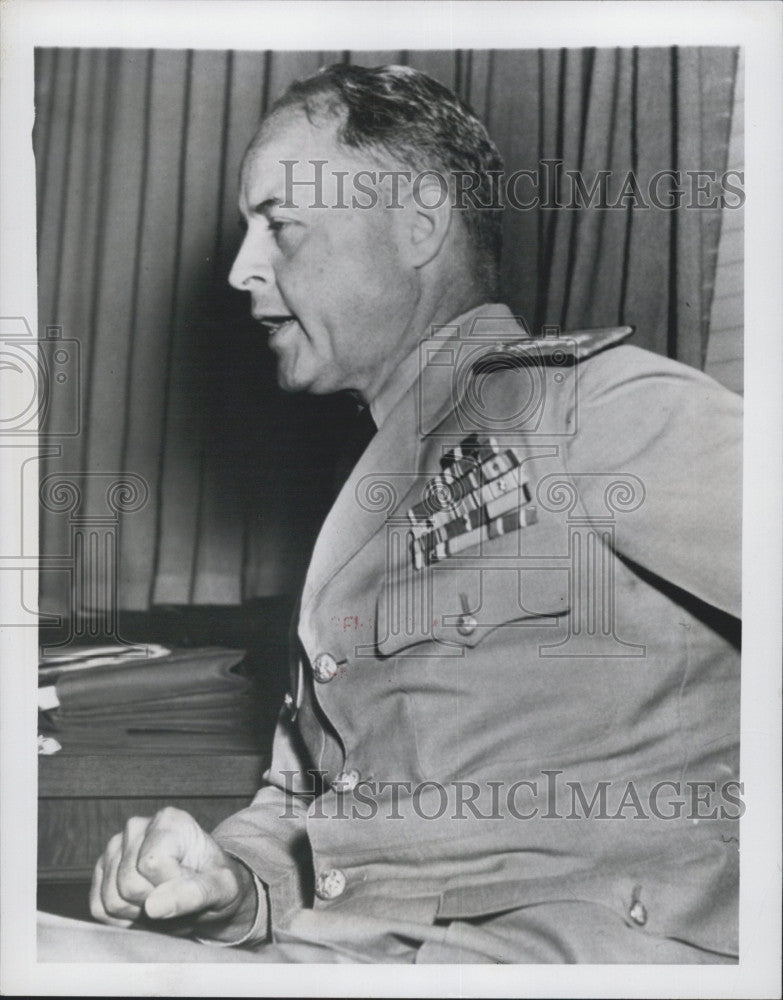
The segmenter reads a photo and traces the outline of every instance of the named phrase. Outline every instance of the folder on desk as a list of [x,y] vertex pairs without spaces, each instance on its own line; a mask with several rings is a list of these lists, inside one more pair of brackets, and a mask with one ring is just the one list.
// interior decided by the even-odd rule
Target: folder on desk
[[69,673],[74,673],[105,666],[124,667],[131,661],[147,661],[169,656],[171,651],[160,644],[113,644],[107,645],[70,645],[63,649],[55,647],[42,650],[38,670],[38,686],[54,684],[59,677]]
[[210,647],[175,651],[162,658],[129,660],[119,668],[114,663],[61,674],[53,685],[38,689],[43,697],[38,703],[53,706],[44,712],[43,731],[55,733],[63,746],[94,744],[103,747],[136,746],[170,748],[181,744],[189,748],[239,750],[254,747],[257,737],[254,724],[257,719],[258,693],[252,680],[242,672],[243,650]]

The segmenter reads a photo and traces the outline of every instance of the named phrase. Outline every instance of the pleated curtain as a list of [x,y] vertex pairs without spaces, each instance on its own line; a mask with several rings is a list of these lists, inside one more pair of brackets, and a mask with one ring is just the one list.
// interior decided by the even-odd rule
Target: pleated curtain
[[[404,63],[422,69],[458,91],[483,116],[505,159],[507,171],[538,171],[543,160],[556,160],[589,179],[606,169],[617,179],[632,170],[642,190],[658,170],[725,169],[737,52],[729,47],[445,52],[246,52],[46,49],[36,52],[36,118],[34,132],[38,201],[40,335],[53,328],[79,348],[79,433],[55,436],[71,402],[53,393],[44,426],[58,446],[39,464],[51,499],[42,505],[41,552],[60,561],[72,550],[74,519],[104,519],[110,482],[131,474],[139,496],[117,518],[115,591],[87,599],[137,611],[161,604],[236,604],[251,597],[293,592],[299,583],[317,527],[330,502],[331,469],[348,413],[343,400],[287,396],[276,389],[272,359],[247,314],[246,298],[228,288],[225,280],[240,239],[236,197],[241,156],[268,104],[292,82],[331,62]],[[540,207],[505,212],[502,296],[534,329],[634,323],[637,344],[703,367],[721,220],[719,209],[665,211],[637,208],[556,210]],[[73,573],[45,562],[41,578],[41,610],[66,615],[74,600]],[[79,503],[59,508],[50,495],[61,479],[78,484]]]

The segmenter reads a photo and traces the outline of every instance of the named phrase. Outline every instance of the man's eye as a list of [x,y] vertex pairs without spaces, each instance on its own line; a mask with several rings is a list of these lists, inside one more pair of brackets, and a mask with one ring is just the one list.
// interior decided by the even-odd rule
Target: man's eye
[[276,234],[281,233],[288,223],[284,220],[272,219],[268,219],[268,230]]

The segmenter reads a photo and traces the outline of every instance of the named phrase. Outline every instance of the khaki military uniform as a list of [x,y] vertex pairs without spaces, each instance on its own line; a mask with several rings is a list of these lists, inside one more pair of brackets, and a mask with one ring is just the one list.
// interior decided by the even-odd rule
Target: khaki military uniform
[[[597,337],[514,346],[521,332],[505,307],[484,306],[421,345],[419,369],[357,464],[321,528],[302,596],[290,697],[281,714],[268,781],[250,807],[221,824],[214,836],[250,868],[264,887],[273,942],[326,948],[341,961],[731,961],[737,955],[738,799],[737,779],[739,716],[740,399],[701,373],[634,347]],[[453,526],[443,474],[464,458],[479,460],[488,448],[514,457],[516,471],[492,510],[504,510],[504,528]],[[250,945],[267,934],[265,899]],[[429,524],[447,528],[421,542]]]

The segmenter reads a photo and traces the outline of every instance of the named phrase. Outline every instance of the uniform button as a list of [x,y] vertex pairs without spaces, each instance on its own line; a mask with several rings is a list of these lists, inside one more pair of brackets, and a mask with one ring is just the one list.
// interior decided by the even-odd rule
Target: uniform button
[[629,911],[630,918],[639,926],[643,926],[647,923],[648,916],[646,908],[642,902],[636,899],[633,903]]
[[287,711],[290,712],[294,709],[294,701],[293,697],[291,693],[286,693],[284,697],[284,706]]
[[355,769],[349,769],[339,773],[332,784],[333,789],[340,793],[352,792],[360,780],[360,772]]
[[344,873],[338,869],[327,869],[317,874],[315,892],[319,899],[326,900],[331,900],[337,898],[344,892],[346,885],[346,878]]
[[314,658],[312,666],[315,680],[320,683],[327,683],[333,679],[336,675],[338,670],[338,666],[333,656],[328,653],[320,653]]
[[457,628],[458,633],[466,637],[472,635],[478,626],[476,619],[472,615],[464,614],[458,619]]

